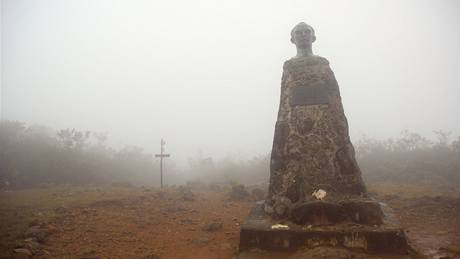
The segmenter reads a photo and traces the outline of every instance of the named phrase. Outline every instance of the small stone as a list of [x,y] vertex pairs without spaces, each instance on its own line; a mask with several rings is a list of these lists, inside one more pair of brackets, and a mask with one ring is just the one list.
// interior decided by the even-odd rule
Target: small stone
[[232,186],[232,189],[230,193],[230,198],[234,200],[244,200],[248,198],[249,198],[250,195],[248,191],[246,190],[244,185],[238,184],[240,185],[236,185]]
[[42,228],[39,226],[32,226],[34,227],[30,227],[25,233],[25,237],[28,238],[35,238],[38,242],[42,243],[46,242],[47,238],[49,234],[47,229]]
[[29,238],[25,240],[25,248],[26,248],[31,251],[31,252],[35,254],[39,252],[41,247],[41,245],[34,239],[30,240],[30,238]]
[[205,238],[198,238],[200,239],[196,239],[192,241],[193,244],[198,245],[207,245],[210,241],[209,239]]
[[180,220],[182,224],[190,225],[194,225],[195,223],[193,220],[189,219],[182,219]]
[[214,232],[219,230],[223,228],[223,223],[221,222],[215,222],[211,223],[204,227],[204,229],[205,231]]
[[13,250],[15,254],[16,257],[14,258],[31,258],[32,256],[32,252],[29,250],[25,248],[18,248]]

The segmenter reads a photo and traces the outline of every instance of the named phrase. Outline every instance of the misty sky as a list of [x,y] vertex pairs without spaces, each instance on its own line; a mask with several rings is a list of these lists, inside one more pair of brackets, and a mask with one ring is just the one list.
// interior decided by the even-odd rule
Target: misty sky
[[291,28],[301,20],[315,27],[317,39],[313,46],[314,53],[326,57],[330,62],[340,86],[345,112],[348,117],[352,139],[356,141],[362,134],[379,139],[398,136],[404,128],[431,137],[434,130],[452,131],[454,138],[460,134],[460,1],[396,1],[239,1],[161,1],[43,0],[39,1],[17,0],[3,0],[1,8],[2,106],[7,119],[24,121],[29,124],[43,124],[57,129],[72,128],[109,133],[110,143],[115,146],[134,145],[144,147],[147,152],[158,152],[161,136],[167,140],[166,148],[176,163],[182,163],[201,152],[203,156],[223,157],[229,154],[243,159],[270,152],[279,102],[280,86],[283,62],[295,55],[295,46],[289,42]]

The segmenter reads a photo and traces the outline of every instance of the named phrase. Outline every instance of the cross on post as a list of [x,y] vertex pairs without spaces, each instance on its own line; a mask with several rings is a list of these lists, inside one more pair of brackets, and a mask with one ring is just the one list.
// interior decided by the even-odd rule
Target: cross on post
[[170,157],[170,154],[164,154],[164,148],[165,142],[162,137],[161,142],[161,150],[160,154],[156,154],[155,157],[159,157],[160,159],[160,178],[161,188],[163,188],[163,158]]

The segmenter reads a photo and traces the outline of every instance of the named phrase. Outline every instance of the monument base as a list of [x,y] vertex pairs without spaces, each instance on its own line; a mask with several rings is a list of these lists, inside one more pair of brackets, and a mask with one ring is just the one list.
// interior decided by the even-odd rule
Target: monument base
[[284,258],[289,258],[287,255],[295,251],[314,249],[318,247],[330,247],[336,249],[344,249],[372,254],[387,254],[400,255],[406,258],[410,250],[405,234],[398,224],[390,210],[390,208],[382,204],[381,205],[384,216],[382,224],[376,225],[367,225],[345,222],[338,224],[321,226],[303,225],[296,224],[289,221],[278,221],[273,219],[264,212],[264,201],[256,202],[255,207],[251,210],[245,223],[241,226],[239,252],[240,250],[240,258],[258,258],[247,256],[253,251],[274,251],[274,253],[285,253]]

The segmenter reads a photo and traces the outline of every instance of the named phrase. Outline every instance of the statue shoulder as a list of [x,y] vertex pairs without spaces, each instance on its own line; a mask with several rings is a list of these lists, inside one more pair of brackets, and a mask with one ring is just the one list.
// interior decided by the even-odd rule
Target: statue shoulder
[[315,56],[318,60],[318,62],[324,65],[328,65],[330,64],[328,60],[324,57],[320,56]]
[[306,65],[324,65],[328,66],[329,65],[329,61],[325,58],[321,56],[315,55],[311,55],[313,56],[299,57],[294,57],[284,62],[283,69],[288,69],[291,67],[301,65],[301,64]]

